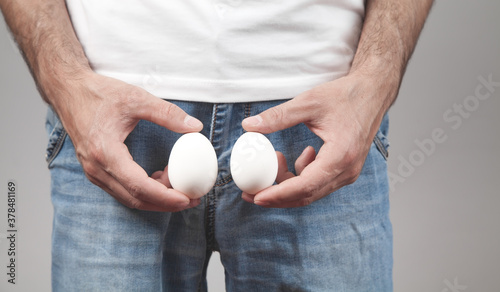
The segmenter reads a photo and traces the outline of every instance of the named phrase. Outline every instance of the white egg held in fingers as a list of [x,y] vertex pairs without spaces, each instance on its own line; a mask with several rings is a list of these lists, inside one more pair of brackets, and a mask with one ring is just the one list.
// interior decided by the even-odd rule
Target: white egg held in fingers
[[174,145],[171,151],[168,164],[168,175],[170,183],[174,189],[183,193],[192,199],[196,199],[201,197],[208,193],[215,183],[218,171],[218,165],[216,153],[210,141],[203,135],[199,133],[188,133],[180,137]]
[[236,185],[243,191],[250,194],[254,194],[272,185],[276,179],[278,171],[278,163],[276,154],[273,146],[269,140],[262,134],[254,132],[247,132],[240,137],[236,142],[233,147],[230,160],[230,168],[232,177]]

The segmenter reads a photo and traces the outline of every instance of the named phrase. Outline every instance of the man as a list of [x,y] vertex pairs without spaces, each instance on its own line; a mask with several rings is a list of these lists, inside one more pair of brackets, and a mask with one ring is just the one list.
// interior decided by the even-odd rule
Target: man
[[[432,0],[242,1],[124,1],[1,0],[0,4],[6,20],[26,58],[43,98],[50,106],[47,122],[49,133],[48,161],[52,176],[52,197],[54,209],[52,284],[55,291],[159,291],[205,291],[206,269],[211,252],[219,250],[226,273],[226,290],[231,291],[392,291],[392,233],[388,213],[389,208],[386,163],[387,111],[395,99],[407,64],[431,5]],[[180,133],[199,132],[207,136],[215,148],[219,162],[219,174],[215,187],[202,199],[192,200],[171,188],[168,179],[168,153]],[[228,162],[232,145],[245,130],[266,133],[278,152],[279,170],[275,185],[254,195],[241,193],[231,180]]]

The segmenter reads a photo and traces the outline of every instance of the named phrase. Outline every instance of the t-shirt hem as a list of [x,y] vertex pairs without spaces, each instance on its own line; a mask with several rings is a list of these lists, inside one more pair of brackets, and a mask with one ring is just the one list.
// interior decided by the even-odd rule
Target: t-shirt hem
[[198,102],[221,103],[253,102],[289,99],[320,84],[332,81],[346,75],[348,72],[335,72],[324,74],[311,75],[303,77],[275,78],[235,80],[181,79],[158,75],[153,76],[149,75],[143,76],[128,73],[97,71],[96,72],[103,75],[121,80],[127,83],[141,87],[157,97],[164,99]]

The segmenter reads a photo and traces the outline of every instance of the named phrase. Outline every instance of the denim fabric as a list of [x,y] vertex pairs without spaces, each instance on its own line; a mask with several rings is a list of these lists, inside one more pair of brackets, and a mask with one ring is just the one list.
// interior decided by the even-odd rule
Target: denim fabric
[[[49,141],[47,159],[52,178],[52,198],[54,209],[52,264],[52,282],[54,291],[206,291],[206,269],[212,251],[219,251],[225,267],[226,291],[392,291],[392,230],[389,218],[389,195],[386,164],[388,120],[386,116],[372,145],[361,174],[357,181],[306,207],[285,209],[268,209],[245,202],[231,178],[229,164],[232,145],[243,132],[241,121],[283,101],[232,104],[173,102],[204,123],[203,133],[211,140],[218,158],[219,170],[216,186],[203,198],[199,207],[175,213],[146,212],[127,208],[87,180],[76,158],[72,142],[55,115],[50,109],[47,118]],[[141,121],[126,141],[132,156],[149,174],[162,169],[167,164],[170,150],[179,135],[147,121]],[[276,149],[284,153],[293,171],[293,162],[307,145],[311,145],[318,150],[323,142],[302,124],[267,136]]]

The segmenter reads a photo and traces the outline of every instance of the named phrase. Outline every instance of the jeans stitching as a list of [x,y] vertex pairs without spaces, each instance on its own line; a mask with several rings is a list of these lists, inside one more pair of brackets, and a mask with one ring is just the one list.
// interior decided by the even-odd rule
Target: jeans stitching
[[[210,135],[210,141],[213,145],[214,139],[214,132],[216,120],[216,116],[218,112],[218,104],[214,104],[213,109],[212,120],[210,132],[209,137]],[[232,180],[232,176],[230,174],[220,179],[216,180],[215,185],[216,186],[222,186],[228,183]]]
[[[206,196],[206,232],[207,250],[214,250],[215,244],[215,220],[216,200],[215,189],[213,188]],[[215,129],[217,118],[218,108],[218,104],[214,104],[213,109],[212,120],[210,132],[210,140],[213,145]]]
[[218,104],[214,104],[213,106],[212,123],[210,131],[210,141],[213,145],[214,137],[214,130],[216,121],[216,117],[218,110]]
[[[216,182],[215,186],[218,187],[224,186],[233,181],[232,175],[230,174],[226,176],[216,181]],[[244,106],[244,118],[250,117],[251,115],[251,103],[245,103]],[[216,122],[212,123],[215,124],[215,123]]]
[[[230,174],[226,176],[218,180],[217,180],[215,185],[216,187],[220,187],[225,185],[233,181],[232,175]],[[244,106],[244,118],[250,117],[251,115],[251,103],[245,103]],[[213,123],[213,128],[215,124],[215,120]],[[211,138],[213,139],[213,137],[211,134]]]
[[[67,133],[66,131],[63,127],[59,136],[54,144],[52,151],[46,160],[50,168],[50,166],[52,162],[60,151],[64,143],[65,137],[66,139]],[[53,131],[56,129],[55,127]]]
[[230,182],[232,181],[232,177],[231,174],[229,174],[222,178],[217,180],[216,181],[214,186],[221,186],[225,185]]
[[251,103],[246,103],[245,106],[245,112],[244,117],[246,118],[250,117],[251,113]]
[[215,187],[220,187],[225,185],[233,181],[232,176],[230,175],[227,176],[221,179],[216,182]]
[[389,154],[384,145],[378,136],[375,136],[374,141],[375,144],[377,148],[386,160],[388,159]]

